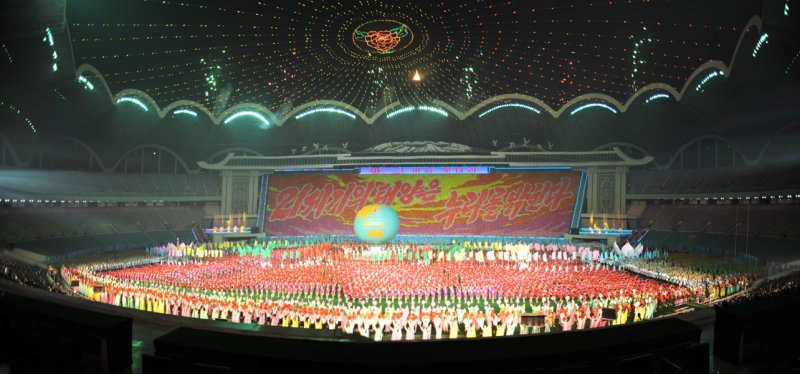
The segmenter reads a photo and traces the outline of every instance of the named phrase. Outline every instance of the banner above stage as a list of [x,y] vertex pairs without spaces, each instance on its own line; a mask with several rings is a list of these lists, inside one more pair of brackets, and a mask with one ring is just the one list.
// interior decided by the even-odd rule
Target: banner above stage
[[274,175],[269,178],[266,200],[264,231],[269,235],[285,236],[292,235],[352,235],[356,212],[368,204],[391,205],[400,217],[399,235],[460,235],[546,237],[561,237],[568,231],[575,206],[581,173],[575,172],[489,174],[359,175],[349,174],[327,175]]
[[365,175],[374,174],[486,174],[490,173],[490,167],[486,166],[466,166],[444,167],[437,167],[433,166],[427,167],[415,167],[363,167],[359,168],[359,174]]

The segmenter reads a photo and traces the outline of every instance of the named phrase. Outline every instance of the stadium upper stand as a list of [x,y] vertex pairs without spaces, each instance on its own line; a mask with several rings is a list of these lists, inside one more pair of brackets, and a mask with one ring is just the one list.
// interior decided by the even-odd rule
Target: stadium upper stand
[[221,193],[221,181],[218,174],[161,174],[115,173],[68,171],[32,170],[4,170],[0,183],[0,200],[15,199],[82,200],[111,199],[142,201],[147,199],[218,200]]
[[639,195],[669,195],[711,193],[723,194],[749,192],[781,192],[786,194],[800,193],[800,170],[791,167],[773,168],[748,168],[721,168],[657,170],[638,170],[629,172],[627,178],[627,192],[635,198]]

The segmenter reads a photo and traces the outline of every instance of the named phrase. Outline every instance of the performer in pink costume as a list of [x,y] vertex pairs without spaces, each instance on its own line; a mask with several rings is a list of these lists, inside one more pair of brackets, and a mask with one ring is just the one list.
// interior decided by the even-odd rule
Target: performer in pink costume
[[439,313],[434,314],[433,322],[433,326],[435,330],[435,339],[440,340],[438,339],[442,339],[443,322],[441,318]]
[[416,329],[420,323],[418,319],[415,315],[411,315],[408,319],[406,323],[406,335],[405,340],[412,341],[410,340],[415,340],[415,337]]
[[401,323],[399,315],[396,314],[392,319],[391,328],[392,333],[391,338],[392,341],[398,341],[402,340],[402,336],[403,324]]
[[422,334],[422,339],[425,340],[430,340],[431,334],[432,325],[431,324],[430,317],[426,314],[422,316],[422,321],[420,327]]

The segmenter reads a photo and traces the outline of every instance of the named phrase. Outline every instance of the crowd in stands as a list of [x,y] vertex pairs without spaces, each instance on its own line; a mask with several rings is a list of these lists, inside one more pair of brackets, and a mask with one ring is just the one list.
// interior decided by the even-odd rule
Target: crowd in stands
[[628,184],[627,189],[629,194],[670,194],[693,193],[707,193],[754,192],[795,190],[800,182],[796,169],[790,168],[774,168],[766,169],[762,167],[749,169],[733,168],[710,169],[706,168],[698,169],[673,169],[666,171],[660,170],[632,171],[628,173],[627,180]]
[[47,270],[40,268],[36,266],[23,263],[6,256],[0,254],[0,275],[4,279],[23,285],[26,285],[54,292],[61,292],[61,289],[55,285],[48,277]]
[[765,279],[760,284],[744,293],[735,296],[722,302],[719,306],[724,307],[753,303],[768,299],[776,296],[790,294],[796,294],[800,293],[800,271],[795,271],[787,275],[775,279],[769,280]]

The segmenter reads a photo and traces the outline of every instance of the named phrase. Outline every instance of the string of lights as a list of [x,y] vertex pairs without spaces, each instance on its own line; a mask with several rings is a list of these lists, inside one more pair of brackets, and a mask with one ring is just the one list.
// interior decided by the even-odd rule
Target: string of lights
[[798,50],[794,55],[793,57],[787,66],[787,67],[785,70],[785,74],[788,76],[793,66],[800,56],[800,50]]
[[116,104],[125,103],[133,103],[144,111],[146,112],[149,110],[147,106],[140,99],[133,97],[121,97],[116,100]]
[[264,126],[268,126],[269,122],[266,117],[265,117],[260,113],[252,111],[240,111],[228,117],[224,120],[224,124],[228,125],[238,118],[249,116],[258,119]]
[[528,105],[516,103],[507,103],[505,104],[498,105],[480,114],[479,117],[480,118],[496,110],[506,108],[522,108],[540,114],[540,110],[534,107]]
[[[723,0],[712,0],[703,9],[731,8],[725,12],[709,12],[700,24],[690,15],[698,12],[696,4],[676,4],[662,0],[638,3],[555,1],[531,2],[511,1],[499,3],[474,0],[398,3],[375,0],[333,3],[320,0],[304,0],[290,3],[232,0],[219,5],[177,1],[123,0],[110,4],[97,0],[89,0],[89,4],[66,6],[77,64],[89,63],[103,73],[113,93],[132,87],[144,91],[162,108],[177,100],[194,100],[216,114],[240,103],[260,104],[275,113],[287,113],[299,105],[318,100],[335,100],[351,105],[368,116],[393,103],[416,108],[441,100],[462,111],[496,95],[513,93],[535,97],[556,108],[585,93],[603,93],[624,102],[634,91],[653,82],[680,87],[703,62],[730,59],[743,26],[752,15],[746,6],[729,7]],[[131,23],[124,13],[153,15]],[[95,6],[102,18],[84,9]],[[173,23],[157,15],[169,13]]]
[[703,93],[704,91],[703,87],[712,79],[719,76],[724,76],[724,72],[723,72],[719,70],[715,70],[706,75],[701,81],[694,89],[698,92]]
[[763,45],[768,43],[768,34],[764,33],[756,44],[753,50],[752,55],[754,59],[756,58],[759,51]]
[[2,48],[7,57],[9,63],[13,63],[13,59],[9,50],[8,49],[7,45],[4,43],[2,44]]
[[295,119],[300,119],[305,117],[311,115],[322,112],[335,113],[347,116],[352,119],[356,119],[355,115],[349,112],[340,109],[334,108],[317,108],[302,113],[296,116]]
[[53,62],[52,67],[52,71],[58,71],[58,62],[57,64],[58,56],[57,52],[55,49],[55,44],[53,36],[51,31],[48,26],[45,30],[45,34],[43,40],[44,43],[47,43],[50,48]]
[[646,99],[646,103],[649,103],[656,100],[663,99],[669,99],[671,96],[668,94],[662,93],[658,93],[660,94],[655,94]]
[[586,109],[596,107],[603,108],[615,114],[618,112],[617,110],[607,104],[603,103],[588,103],[580,106],[576,108],[570,112],[570,115],[574,115],[577,113]]
[[32,133],[36,134],[37,132],[36,126],[33,123],[27,116],[22,113],[21,109],[20,109],[9,103],[3,102],[5,101],[0,101],[0,107],[3,107],[15,113],[18,117],[22,118],[29,127]]

